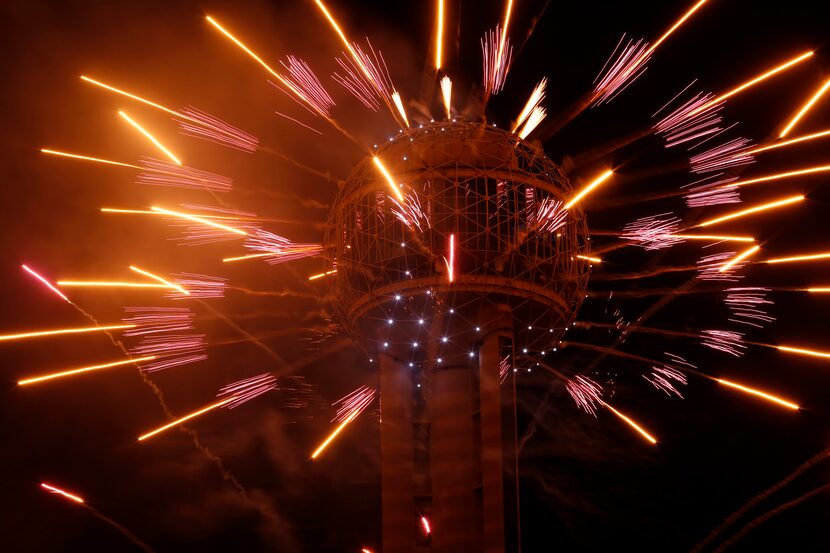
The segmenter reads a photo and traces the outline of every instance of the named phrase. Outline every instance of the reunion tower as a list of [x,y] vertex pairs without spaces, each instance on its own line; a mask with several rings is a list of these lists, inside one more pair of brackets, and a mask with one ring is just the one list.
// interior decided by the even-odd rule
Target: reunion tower
[[562,209],[573,189],[557,166],[518,136],[482,123],[436,122],[403,131],[357,165],[340,191],[329,217],[327,234],[335,309],[347,330],[369,351],[378,368],[381,411],[382,553],[439,552],[511,552],[519,549],[515,401],[515,369],[523,367],[526,357],[549,349],[558,341],[584,298],[589,268],[575,256],[587,254],[589,246],[586,221],[580,208]]

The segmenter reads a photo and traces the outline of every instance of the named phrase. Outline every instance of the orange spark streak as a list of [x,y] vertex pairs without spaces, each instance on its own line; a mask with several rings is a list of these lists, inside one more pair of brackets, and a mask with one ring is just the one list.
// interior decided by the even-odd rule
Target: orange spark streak
[[404,202],[404,197],[399,187],[395,182],[391,175],[385,167],[379,157],[373,156],[373,162],[384,177],[392,190],[395,194],[399,202]]
[[830,293],[830,287],[810,287],[812,288],[807,288],[806,291],[813,293]]
[[336,269],[322,273],[316,274],[309,277],[308,278],[309,281],[311,281],[319,279],[337,273],[337,269]]
[[830,258],[830,252],[826,252],[824,253],[812,254],[797,256],[782,258],[777,258],[764,261],[769,264],[792,262],[813,260],[820,259],[825,259]]
[[579,255],[574,256],[579,259],[590,261],[590,262],[601,263],[602,261],[600,258],[587,256]]
[[[161,212],[148,210],[123,209],[102,207],[99,211],[106,213],[131,214],[136,214],[160,216],[163,216],[167,214]],[[257,218],[249,218],[225,216],[213,215],[205,215],[201,214],[197,216],[206,219],[231,220],[231,221],[246,220],[260,220]]]
[[446,114],[447,115],[447,119],[451,119],[451,105],[452,83],[451,79],[446,75],[440,80],[440,85],[442,93],[443,102]]
[[512,126],[511,131],[515,133],[518,129],[527,119],[535,108],[538,107],[541,102],[545,97],[545,91],[547,82],[547,78],[545,77],[540,80],[534,88],[524,107],[515,121]]
[[830,130],[826,130],[794,138],[784,141],[775,143],[771,145],[757,148],[749,151],[737,154],[735,155],[745,155],[756,154],[765,151],[779,148],[794,144],[819,138],[830,135]]
[[0,335],[0,341],[8,341],[47,336],[84,333],[127,329],[136,327],[136,325],[131,324],[121,325],[95,326],[91,327],[84,327],[38,331],[34,331],[14,334]]
[[86,156],[59,151],[44,148],[40,148],[42,153],[75,159],[97,162],[98,163],[120,166],[137,169],[141,169],[141,167],[134,165],[110,160]]
[[794,353],[830,359],[830,353],[813,350],[798,348],[787,346],[780,346],[780,345],[775,347],[779,350]]
[[436,70],[440,70],[442,66],[443,43],[444,21],[444,0],[437,0],[436,13],[437,11],[437,26],[435,48],[435,64]]
[[190,295],[190,292],[184,288],[180,286],[170,282],[154,274],[131,265],[129,269],[168,286],[169,288],[174,289],[185,295]]
[[770,175],[747,180],[740,180],[718,187],[722,188],[742,186],[797,176],[808,174],[830,171],[830,165],[818,166],[809,168]]
[[150,210],[160,213],[175,217],[181,218],[230,232],[245,236],[248,233],[240,229],[239,229],[214,222],[202,217],[158,207],[154,206],[151,206]]
[[272,256],[288,255],[310,251],[315,251],[320,248],[301,248],[279,251],[272,251],[227,258],[223,258],[222,262],[233,262]]
[[812,107],[830,87],[830,79],[828,79],[810,99],[805,104],[781,132],[778,138],[783,138]]
[[687,116],[691,116],[735,95],[748,88],[780,72],[785,70],[794,65],[812,56],[814,52],[809,51],[778,66],[747,82],[742,84],[728,92],[714,98],[705,104],[690,112]]
[[675,31],[704,4],[708,0],[700,0],[690,9],[669,29],[652,45],[651,45],[641,57],[643,57],[651,53]]
[[719,268],[718,272],[724,272],[728,270],[736,264],[750,256],[756,253],[761,247],[757,245],[748,249],[737,255],[727,262],[725,263]]
[[137,441],[143,441],[153,436],[165,431],[186,421],[199,416],[217,408],[236,399],[237,396],[231,396],[192,413],[184,416],[168,424],[151,431],[138,437]]
[[674,237],[686,239],[708,240],[725,241],[749,242],[753,242],[756,240],[752,237],[721,235],[706,235],[684,234],[667,234],[666,237]]
[[501,35],[499,44],[498,53],[495,60],[501,60],[503,55],[504,49],[506,43],[508,27],[511,15],[513,2],[512,0],[507,0],[506,5],[505,11],[504,22]]
[[634,429],[652,444],[656,444],[657,440],[653,437],[633,420],[616,409],[610,405],[604,402],[602,402],[604,406],[610,410],[614,414]]
[[586,195],[613,175],[613,171],[609,169],[603,173],[585,187],[572,199],[564,206],[565,209],[569,209],[578,202]]
[[47,490],[52,493],[58,494],[78,503],[85,503],[84,499],[78,496],[65,491],[58,488],[49,484],[42,482],[40,485],[42,488]]
[[130,98],[137,101],[156,108],[166,112],[177,117],[184,118],[196,123],[200,122],[198,120],[188,117],[162,105],[148,100],[127,92],[85,76],[81,74],[80,78],[85,81],[105,89]]
[[47,287],[67,302],[71,304],[71,300],[59,290],[46,279],[30,268],[26,265],[22,263],[21,267],[41,282]]
[[341,422],[338,426],[323,442],[312,454],[311,457],[312,460],[317,458],[324,450],[336,437],[346,426],[356,418],[359,412],[354,412]]
[[175,163],[182,166],[182,162],[168,149],[150,133],[135,121],[128,116],[125,112],[119,110],[118,114],[143,135],[152,143]]
[[94,287],[137,288],[169,289],[168,285],[140,282],[118,281],[58,281],[57,284],[61,287]]
[[70,370],[47,374],[42,376],[30,378],[18,381],[17,385],[22,386],[63,377],[120,366],[128,364],[156,359],[156,356],[152,355],[143,357],[123,360],[98,365],[88,366]]
[[400,94],[395,90],[392,95],[392,99],[394,104],[398,110],[407,128],[410,126]]
[[726,380],[718,378],[715,378],[716,381],[727,386],[768,400],[793,410],[798,410],[800,409],[799,405],[787,401],[773,395]]
[[696,225],[696,227],[703,227],[713,225],[725,221],[737,218],[754,213],[772,209],[797,202],[803,201],[805,197],[801,195],[791,197],[773,202],[767,203],[712,219]]
[[251,50],[243,43],[219,24],[219,22],[210,16],[206,16],[206,20],[247,54],[277,79],[296,96],[319,115],[328,120],[331,120],[325,114],[321,113],[307,97],[296,87],[279,73],[272,68],[261,58]]

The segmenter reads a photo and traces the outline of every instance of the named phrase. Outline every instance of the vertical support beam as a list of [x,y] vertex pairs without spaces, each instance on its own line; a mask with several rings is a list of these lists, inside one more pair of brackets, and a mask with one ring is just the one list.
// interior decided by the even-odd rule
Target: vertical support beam
[[490,305],[482,309],[482,327],[486,333],[479,350],[479,404],[481,424],[481,450],[483,522],[483,553],[505,553],[505,539],[504,470],[502,395],[500,379],[500,361],[503,354],[503,342],[512,339],[512,318],[508,306],[495,306]]
[[387,353],[379,353],[380,375],[380,397],[382,418],[380,425],[382,509],[382,540],[384,553],[413,553],[416,533],[416,517],[414,501],[413,425],[412,420],[413,390],[411,375],[403,363]]
[[433,499],[433,527],[432,548],[435,553],[478,553],[481,549],[477,531],[479,513],[475,502],[476,473],[472,393],[473,387],[471,366],[460,364],[438,367],[432,376],[432,410],[431,439]]

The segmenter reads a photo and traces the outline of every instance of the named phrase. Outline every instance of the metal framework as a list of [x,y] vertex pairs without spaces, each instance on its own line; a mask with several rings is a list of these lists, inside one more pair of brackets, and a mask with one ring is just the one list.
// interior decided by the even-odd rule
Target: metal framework
[[[573,319],[584,297],[591,265],[577,255],[589,255],[589,236],[584,214],[578,207],[565,212],[562,207],[574,190],[554,162],[514,134],[480,123],[440,122],[402,131],[375,151],[403,192],[404,202],[399,201],[369,156],[358,164],[341,189],[330,213],[325,241],[331,267],[338,272],[330,279],[335,310],[348,331],[370,350],[378,351],[405,341],[414,348],[429,341],[429,327],[436,315],[458,318],[474,328],[486,304],[508,305],[512,311],[516,346],[536,351],[543,350],[556,342]],[[453,279],[450,283],[450,234],[454,237]],[[383,334],[382,328],[394,325],[396,331]]]

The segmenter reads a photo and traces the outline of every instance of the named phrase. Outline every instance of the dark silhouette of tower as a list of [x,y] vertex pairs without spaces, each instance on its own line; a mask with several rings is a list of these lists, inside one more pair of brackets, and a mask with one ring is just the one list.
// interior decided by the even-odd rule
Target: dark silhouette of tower
[[333,305],[344,325],[376,361],[379,369],[383,553],[426,551],[462,553],[519,551],[518,473],[515,411],[516,371],[530,355],[555,346],[584,297],[589,267],[574,257],[588,252],[588,235],[583,213],[578,208],[565,212],[563,205],[573,188],[556,165],[513,134],[479,123],[443,122],[403,131],[373,152],[394,179],[390,185],[370,156],[358,165],[339,193],[330,215],[326,239],[331,263]]

